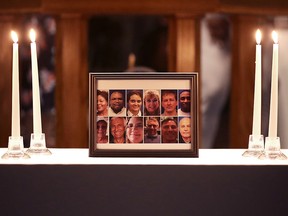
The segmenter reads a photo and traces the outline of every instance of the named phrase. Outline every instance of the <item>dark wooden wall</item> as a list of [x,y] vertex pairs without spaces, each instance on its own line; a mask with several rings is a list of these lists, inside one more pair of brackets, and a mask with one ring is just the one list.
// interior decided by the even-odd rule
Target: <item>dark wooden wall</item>
[[30,0],[23,1],[12,0],[0,2],[0,85],[0,146],[6,146],[11,129],[11,50],[11,42],[8,37],[17,16],[29,13],[45,13],[55,16],[57,23],[56,48],[56,74],[57,78],[56,95],[56,106],[57,116],[56,131],[56,147],[88,147],[88,80],[87,33],[87,19],[93,15],[109,15],[113,14],[124,15],[161,15],[169,17],[169,48],[168,65],[169,71],[199,71],[201,76],[199,43],[200,39],[199,26],[201,17],[208,12],[222,12],[231,14],[233,22],[233,63],[231,96],[230,133],[230,148],[247,147],[247,140],[252,128],[252,113],[254,78],[254,51],[247,52],[255,47],[254,33],[262,19],[267,15],[288,14],[288,3],[283,0],[259,0],[251,2],[247,0],[204,0],[199,1],[177,0],[147,0],[143,1],[125,0]]

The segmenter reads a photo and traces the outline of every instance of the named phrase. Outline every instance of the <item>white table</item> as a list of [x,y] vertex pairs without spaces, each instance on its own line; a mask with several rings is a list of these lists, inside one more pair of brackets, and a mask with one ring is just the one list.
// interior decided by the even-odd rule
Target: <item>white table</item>
[[[243,158],[241,155],[245,149],[200,149],[199,158],[88,158],[88,149],[51,149],[53,154],[49,156],[33,157],[27,160],[0,160],[0,174],[1,210],[0,215],[115,215],[190,215],[278,215],[288,209],[288,161],[280,161],[260,160],[252,158]],[[4,154],[7,149],[1,148],[0,155]],[[282,152],[288,155],[287,149]]]
[[[38,164],[57,165],[104,165],[212,165],[225,165],[229,166],[234,165],[245,165],[288,165],[288,160],[261,160],[254,158],[250,158],[242,157],[242,153],[246,150],[242,149],[199,149],[199,158],[133,158],[93,157],[89,157],[88,149],[62,148],[51,148],[52,156],[33,156],[29,159],[15,160],[8,160],[0,159],[0,164],[11,164],[34,165]],[[6,148],[0,148],[0,157],[8,150]],[[281,151],[288,156],[288,148]]]

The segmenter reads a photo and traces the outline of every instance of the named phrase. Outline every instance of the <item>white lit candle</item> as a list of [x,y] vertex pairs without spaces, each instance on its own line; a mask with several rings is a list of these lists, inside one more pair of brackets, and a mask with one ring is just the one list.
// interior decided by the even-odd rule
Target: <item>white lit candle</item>
[[19,94],[19,72],[18,45],[18,37],[16,33],[17,32],[11,31],[11,36],[13,41],[14,41],[13,45],[13,49],[12,68],[12,115],[11,132],[11,136],[14,137],[20,137],[20,113]]
[[272,33],[273,41],[274,39],[273,50],[272,70],[271,81],[271,88],[270,107],[269,125],[269,129],[268,136],[271,137],[277,137],[277,128],[278,108],[278,48],[279,50],[278,43],[278,36],[276,32],[274,30]]
[[256,53],[255,72],[255,77],[254,96],[253,116],[253,123],[252,134],[255,135],[261,135],[261,44],[260,46],[261,40],[261,33],[259,29],[256,32]]
[[36,38],[36,34],[34,30],[32,29],[30,30],[31,48],[31,53],[32,73],[32,81],[33,101],[33,131],[34,135],[38,135],[42,134],[41,115],[40,95],[39,88],[38,68],[37,57],[36,43],[35,42]]

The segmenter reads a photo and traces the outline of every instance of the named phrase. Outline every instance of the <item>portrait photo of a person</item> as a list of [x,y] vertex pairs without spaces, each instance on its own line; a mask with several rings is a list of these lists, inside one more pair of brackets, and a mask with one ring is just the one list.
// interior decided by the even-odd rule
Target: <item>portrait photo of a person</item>
[[159,118],[153,117],[147,117],[146,120],[145,129],[146,133],[144,137],[144,143],[160,143],[160,134],[158,134],[159,128]]
[[129,117],[127,122],[126,129],[126,143],[143,143],[144,133],[143,117]]
[[97,120],[96,126],[97,132],[97,141],[95,142],[100,143],[108,143],[108,132],[107,134],[108,127],[107,129],[108,123],[107,124],[108,118],[100,118],[98,119]]
[[177,118],[169,117],[164,117],[161,122],[161,135],[162,133],[161,139],[162,143],[178,143],[178,129]]
[[142,105],[143,91],[141,90],[128,90],[127,93],[127,116],[142,116]]
[[126,121],[126,117],[111,117],[110,120],[110,134],[111,134],[109,138],[110,143],[125,143],[125,133]]
[[161,92],[161,96],[162,116],[177,116],[177,102],[178,104],[177,97],[177,90],[162,90]]
[[179,123],[179,143],[191,143],[191,121],[189,117],[182,117],[184,118],[180,118]]
[[126,112],[125,103],[125,90],[110,90],[110,97],[109,102],[110,108],[109,106],[108,112],[109,116],[126,116]]
[[191,107],[191,99],[190,90],[180,90],[179,93],[179,103],[178,116],[190,116],[191,114],[190,115]]
[[104,91],[98,90],[97,91],[97,116],[108,116],[108,92],[103,90]]
[[160,94],[158,90],[146,90],[144,93],[144,115],[147,116],[159,116],[160,114]]

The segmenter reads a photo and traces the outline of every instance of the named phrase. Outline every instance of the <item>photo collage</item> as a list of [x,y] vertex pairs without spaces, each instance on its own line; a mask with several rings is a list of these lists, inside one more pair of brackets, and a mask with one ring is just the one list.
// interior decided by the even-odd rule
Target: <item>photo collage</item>
[[95,125],[96,135],[95,143],[100,144],[123,144],[127,143],[138,144],[168,143],[191,143],[192,138],[191,121],[191,89],[185,89],[117,89],[103,90],[97,89],[97,105]]

